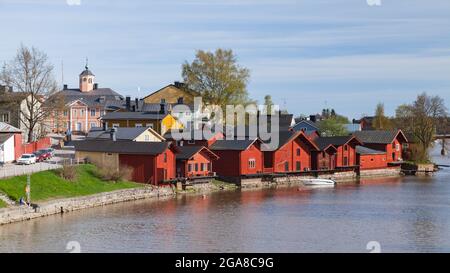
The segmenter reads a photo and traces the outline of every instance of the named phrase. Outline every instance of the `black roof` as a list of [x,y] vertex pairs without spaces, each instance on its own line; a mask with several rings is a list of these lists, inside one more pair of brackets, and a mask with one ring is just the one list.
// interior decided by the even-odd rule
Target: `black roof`
[[241,151],[245,150],[250,146],[256,141],[256,139],[254,140],[218,140],[213,144],[211,145],[210,149],[214,151],[215,150],[228,150]]
[[209,153],[208,154],[212,155],[217,158],[219,157],[216,155],[211,151],[207,148],[202,146],[180,146],[182,147],[178,147],[179,151],[180,152],[176,155],[176,159],[179,160],[187,160],[189,159],[196,154],[203,150],[207,151]]
[[356,146],[356,151],[358,154],[365,155],[372,155],[383,154],[387,154],[385,153],[387,152],[383,151],[376,150],[361,146],[357,145],[359,146]]
[[186,131],[175,129],[167,131],[164,135],[164,138],[170,140],[174,140],[174,134],[177,133],[183,136],[187,135],[191,136],[187,139],[182,138],[184,139],[182,140],[209,140],[218,134],[218,132],[211,131],[212,135],[211,138],[207,138],[204,133],[203,130],[198,129],[187,131]]
[[171,145],[167,142],[141,142],[129,141],[125,142],[123,141],[101,140],[85,140],[81,141],[74,141],[75,151],[101,152],[113,153],[126,154],[134,154],[155,155],[160,154],[167,150]]
[[381,131],[377,130],[369,130],[365,131],[360,131],[354,132],[354,135],[364,143],[377,144],[388,144],[392,143],[400,131],[398,130]]
[[[150,128],[148,127],[118,127],[120,128],[115,128],[116,132],[116,139],[119,140],[132,140],[136,139],[136,138]],[[110,134],[111,132],[110,130],[104,131],[103,128],[92,128],[89,132],[86,138],[89,139],[109,139],[111,138]]]
[[329,146],[330,145],[332,145],[336,147],[341,146],[345,144],[351,140],[354,136],[350,136],[345,136],[325,137],[319,137],[314,140],[318,147],[322,150]]
[[110,112],[101,117],[102,120],[161,120],[165,118],[168,114],[160,114],[149,112]]

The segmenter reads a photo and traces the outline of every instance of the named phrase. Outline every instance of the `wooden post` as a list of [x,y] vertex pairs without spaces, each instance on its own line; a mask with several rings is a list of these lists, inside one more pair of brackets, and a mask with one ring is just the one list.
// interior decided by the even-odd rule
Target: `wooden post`
[[442,139],[442,146],[441,155],[444,156],[447,154],[446,149],[446,140],[445,136],[446,138],[445,133]]

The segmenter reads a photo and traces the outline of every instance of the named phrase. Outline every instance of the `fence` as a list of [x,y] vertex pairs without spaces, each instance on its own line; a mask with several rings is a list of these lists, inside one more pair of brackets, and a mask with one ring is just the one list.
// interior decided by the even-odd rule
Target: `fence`
[[[23,154],[27,154],[32,153],[38,150],[51,147],[51,140],[49,137],[45,137],[35,142],[16,145],[15,146],[15,153],[16,161]],[[18,138],[16,141],[21,141],[20,134]]]

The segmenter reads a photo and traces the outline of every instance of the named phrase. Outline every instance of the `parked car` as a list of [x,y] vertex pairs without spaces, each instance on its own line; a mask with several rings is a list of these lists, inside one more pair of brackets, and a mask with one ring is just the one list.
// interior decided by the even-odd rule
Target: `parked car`
[[39,153],[42,158],[42,161],[50,159],[52,156],[51,152],[49,151],[47,150],[49,149],[43,149],[39,150],[35,153]]
[[54,157],[55,155],[55,150],[52,148],[48,148],[46,149],[42,149],[44,150],[50,154],[50,158]]
[[36,156],[33,154],[24,154],[17,160],[17,164],[23,164],[28,165],[37,163],[36,162]]
[[42,162],[46,160],[46,157],[45,152],[39,150],[39,151],[34,152],[33,154],[34,154],[36,158],[36,162]]

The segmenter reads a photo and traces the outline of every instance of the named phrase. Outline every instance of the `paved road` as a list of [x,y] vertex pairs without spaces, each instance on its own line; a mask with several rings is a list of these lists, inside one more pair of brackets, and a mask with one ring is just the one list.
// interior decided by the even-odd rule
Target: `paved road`
[[26,174],[30,174],[42,171],[60,168],[64,162],[70,163],[74,158],[74,150],[56,150],[55,153],[55,157],[48,161],[38,163],[31,165],[6,164],[2,167],[0,167],[0,178],[12,177]]

